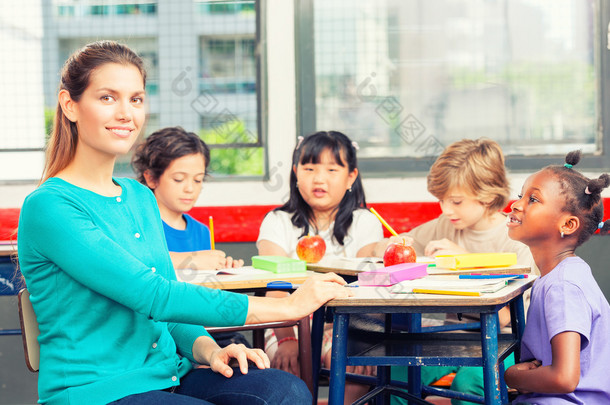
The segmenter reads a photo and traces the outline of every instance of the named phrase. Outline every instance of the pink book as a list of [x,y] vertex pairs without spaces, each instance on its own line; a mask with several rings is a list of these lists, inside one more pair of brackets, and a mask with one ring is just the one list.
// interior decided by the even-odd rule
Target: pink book
[[375,270],[362,272],[358,274],[358,285],[363,286],[389,286],[405,280],[410,280],[425,277],[427,274],[427,263],[403,263],[401,264],[393,265]]

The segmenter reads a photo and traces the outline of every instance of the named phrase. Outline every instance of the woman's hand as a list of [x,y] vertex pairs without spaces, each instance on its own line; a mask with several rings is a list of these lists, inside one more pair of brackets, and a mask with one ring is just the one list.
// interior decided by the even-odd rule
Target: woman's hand
[[307,278],[303,285],[290,295],[284,298],[277,298],[248,296],[249,305],[245,324],[294,320],[299,320],[309,315],[330,300],[337,298],[345,298],[353,296],[353,292],[351,288],[345,288],[346,282],[340,277],[333,273],[327,273],[323,274],[316,274]]
[[316,274],[306,280],[304,284],[295,291],[289,297],[285,298],[295,314],[294,320],[300,319],[310,314],[329,301],[336,298],[345,298],[353,296],[353,292],[351,288],[345,287],[346,283],[342,278],[334,273],[325,273],[323,274]]
[[294,340],[288,340],[277,346],[277,350],[271,361],[271,367],[286,371],[300,378],[300,371],[298,355],[299,354],[298,347],[298,341]]
[[248,373],[248,361],[251,361],[260,369],[270,368],[270,361],[266,354],[261,349],[250,349],[242,344],[231,344],[223,348],[219,348],[211,352],[209,363],[212,370],[229,378],[233,375],[233,370],[229,364],[234,359],[236,360],[243,375]]
[[458,245],[448,239],[445,238],[440,240],[430,241],[426,246],[424,250],[424,255],[431,257],[439,255],[448,255],[463,254],[470,253]]
[[401,244],[412,245],[415,240],[409,236],[405,233],[401,233],[398,237],[394,236],[387,238],[383,239],[376,244],[373,251],[373,257],[383,257],[384,254],[387,247],[390,243],[397,243]]

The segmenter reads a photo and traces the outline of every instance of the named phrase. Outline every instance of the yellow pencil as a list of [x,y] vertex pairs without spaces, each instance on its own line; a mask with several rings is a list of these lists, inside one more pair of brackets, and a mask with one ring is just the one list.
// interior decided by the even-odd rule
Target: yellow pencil
[[398,237],[399,236],[396,232],[380,215],[375,209],[371,207],[370,210],[380,221],[385,228],[394,236]]
[[209,216],[209,226],[210,232],[211,246],[211,250],[215,250],[214,230],[213,218],[212,216]]
[[413,288],[412,292],[414,293],[433,294],[452,295],[467,296],[481,296],[480,292],[459,291],[445,290],[435,290],[431,289]]

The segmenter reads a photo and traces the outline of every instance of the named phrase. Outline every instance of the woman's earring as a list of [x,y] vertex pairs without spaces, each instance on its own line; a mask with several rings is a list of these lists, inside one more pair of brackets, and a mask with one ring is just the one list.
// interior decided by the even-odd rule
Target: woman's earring
[[352,190],[352,187],[350,186],[348,190],[348,192],[350,192],[351,194]]
[[298,182],[296,182],[296,187],[298,190],[299,187]]
[[564,238],[564,233],[562,230],[560,233],[561,238]]

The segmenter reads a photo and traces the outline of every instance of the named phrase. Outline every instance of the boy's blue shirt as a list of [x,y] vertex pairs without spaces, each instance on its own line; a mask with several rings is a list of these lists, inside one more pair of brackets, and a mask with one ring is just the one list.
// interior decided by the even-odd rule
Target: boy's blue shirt
[[157,204],[151,191],[133,179],[113,179],[123,189],[119,197],[105,197],[56,178],[50,178],[26,198],[20,214],[18,246],[20,268],[26,280],[40,328],[40,345],[39,402],[51,404],[104,404],[135,393],[167,388],[179,384],[179,379],[191,369],[192,345],[198,336],[209,336],[201,325],[214,326],[244,325],[248,307],[247,296],[177,282],[167,249]]
[[191,252],[211,249],[211,240],[210,231],[208,227],[187,214],[182,214],[186,222],[186,229],[182,230],[176,229],[170,226],[163,221],[163,227],[169,252]]

